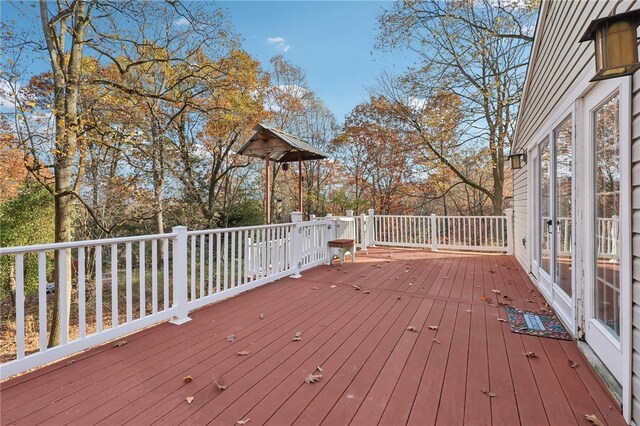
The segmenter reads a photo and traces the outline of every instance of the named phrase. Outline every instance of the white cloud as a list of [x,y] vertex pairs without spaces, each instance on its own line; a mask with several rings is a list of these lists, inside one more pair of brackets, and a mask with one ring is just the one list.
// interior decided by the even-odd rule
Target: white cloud
[[286,40],[282,37],[269,37],[266,39],[266,43],[269,44],[275,44],[284,43]]
[[174,22],[174,25],[179,26],[186,26],[190,23],[188,19],[184,17],[181,17]]
[[267,45],[272,45],[278,50],[284,53],[288,52],[288,51],[291,47],[290,45],[286,43],[286,39],[282,37],[269,37],[265,40]]

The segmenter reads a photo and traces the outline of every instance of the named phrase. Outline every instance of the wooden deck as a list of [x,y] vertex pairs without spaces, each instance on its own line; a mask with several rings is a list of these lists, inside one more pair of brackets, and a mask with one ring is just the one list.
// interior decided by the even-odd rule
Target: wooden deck
[[[609,425],[624,424],[620,411],[573,342],[513,334],[498,318],[506,317],[503,307],[494,307],[480,300],[482,294],[496,299],[493,288],[514,299],[513,306],[531,308],[545,304],[513,257],[498,255],[435,253],[422,250],[378,248],[358,257],[358,263],[337,267],[322,266],[306,272],[302,279],[285,279],[192,313],[192,321],[179,327],[166,323],[127,337],[125,346],[109,344],[0,384],[1,424],[178,424],[234,425],[239,420],[250,419],[249,425],[271,424],[382,425],[416,424],[467,425],[557,425],[588,424],[583,415],[592,413]],[[319,383],[306,384],[303,379],[312,373],[323,374]],[[226,390],[219,390],[212,380],[222,374]],[[302,341],[291,341],[297,331],[302,331]],[[188,384],[182,380],[186,375],[194,378]],[[237,336],[233,343],[226,340],[230,334]],[[237,354],[242,350],[251,351],[246,357]],[[571,369],[569,359],[581,365]],[[538,358],[524,357],[531,350]],[[406,330],[414,325],[418,332]]]

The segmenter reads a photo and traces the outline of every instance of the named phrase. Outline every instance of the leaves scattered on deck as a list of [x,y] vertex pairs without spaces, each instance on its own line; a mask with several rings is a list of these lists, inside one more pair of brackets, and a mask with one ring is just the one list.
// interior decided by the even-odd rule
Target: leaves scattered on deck
[[249,350],[241,350],[243,351],[239,351],[238,350],[237,355],[243,356],[246,356],[250,354],[252,352]]
[[226,384],[225,383],[223,375],[218,375],[220,376],[216,376],[213,380],[213,383],[216,385],[218,390],[221,391],[227,389],[228,385]]
[[301,341],[302,339],[302,332],[298,331],[294,334],[294,335],[292,339],[294,341]]
[[596,426],[605,426],[603,422],[594,414],[585,414],[584,416],[586,420],[587,420],[591,423]]
[[126,345],[128,342],[126,340],[122,340],[117,342],[112,346],[115,347],[120,347]]
[[496,397],[496,394],[493,392],[483,389],[481,389],[481,392],[486,395],[492,398],[492,397]]
[[309,384],[317,382],[322,378],[322,375],[320,374],[311,374],[304,379],[305,383]]
[[188,376],[183,377],[183,382],[185,383],[189,383],[193,381],[193,377],[190,375],[186,375]]
[[234,342],[236,338],[236,335],[234,334],[232,334],[228,336],[227,335],[226,340],[229,342]]

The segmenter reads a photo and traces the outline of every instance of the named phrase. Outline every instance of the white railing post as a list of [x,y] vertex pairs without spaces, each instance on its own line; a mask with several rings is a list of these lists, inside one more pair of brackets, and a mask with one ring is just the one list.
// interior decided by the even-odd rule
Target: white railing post
[[430,217],[430,226],[431,246],[431,250],[434,251],[438,251],[438,235],[436,214],[431,214]]
[[354,210],[346,210],[346,216],[349,217],[353,217],[354,215]]
[[324,243],[326,246],[326,250],[327,256],[324,264],[331,264],[332,259],[333,255],[332,254],[332,249],[328,245],[329,241],[334,240],[334,232],[333,228],[335,224],[333,219],[332,214],[327,214],[325,220],[328,221],[325,234],[325,239]]
[[176,316],[170,322],[174,324],[179,325],[190,321],[188,314],[187,276],[188,250],[188,242],[187,227],[183,226],[177,226],[172,228],[172,232],[176,234],[173,253],[173,305],[176,309]]
[[294,272],[291,276],[293,278],[300,278],[301,267],[302,241],[301,224],[303,217],[303,212],[291,212],[291,221],[295,224],[292,230],[291,239],[291,245],[292,257],[291,262]]
[[507,240],[507,244],[506,251],[508,255],[514,255],[514,241],[513,218],[513,209],[505,209],[506,221],[507,232],[506,236]]
[[361,249],[366,251],[368,247],[367,230],[367,218],[365,214],[363,213],[360,217],[360,233],[361,245]]
[[367,230],[366,235],[367,233],[367,242],[366,247],[371,246],[375,247],[376,240],[375,237],[375,209],[369,209],[368,211]]

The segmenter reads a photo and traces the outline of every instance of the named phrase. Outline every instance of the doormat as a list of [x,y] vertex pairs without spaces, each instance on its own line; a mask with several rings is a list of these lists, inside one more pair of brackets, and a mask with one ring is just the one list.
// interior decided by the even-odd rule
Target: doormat
[[571,336],[566,330],[554,313],[545,313],[530,311],[523,311],[514,307],[506,307],[507,317],[511,332],[549,338],[564,340],[572,340]]

